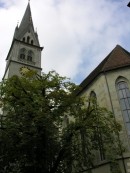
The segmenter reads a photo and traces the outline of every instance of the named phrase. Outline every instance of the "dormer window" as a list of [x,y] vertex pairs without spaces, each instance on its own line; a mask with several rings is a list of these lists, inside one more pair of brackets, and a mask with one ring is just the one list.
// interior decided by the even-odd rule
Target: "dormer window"
[[30,41],[30,37],[28,35],[27,39],[27,43],[31,42]]

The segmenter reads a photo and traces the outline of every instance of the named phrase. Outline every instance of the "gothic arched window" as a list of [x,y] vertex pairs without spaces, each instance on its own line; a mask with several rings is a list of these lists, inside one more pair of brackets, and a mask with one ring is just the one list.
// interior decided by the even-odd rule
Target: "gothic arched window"
[[27,49],[24,48],[20,49],[20,51],[19,58],[24,60],[26,55],[26,50]]
[[97,106],[97,97],[95,92],[93,91],[91,91],[90,95],[90,99],[91,105],[96,106]]
[[129,136],[130,134],[130,91],[128,85],[128,84],[125,80],[121,80],[117,82],[117,87],[119,98],[120,103],[123,115],[123,116],[126,126],[128,133]]
[[31,40],[31,44],[33,45],[33,40]]
[[29,50],[31,51],[28,51],[27,61],[33,61],[33,57],[34,55],[33,51]]
[[28,35],[27,39],[27,43],[31,42],[30,41],[30,37]]
[[[101,161],[105,160],[105,154],[103,142],[102,135],[102,130],[100,126],[99,125],[98,123],[95,128],[94,138],[95,136],[96,138],[98,143],[99,151],[99,156]],[[94,110],[95,108],[95,114],[97,114],[97,97],[95,92],[93,91],[91,91],[90,96],[90,103],[93,108]]]
[[24,43],[25,41],[25,36],[23,39]]
[[95,98],[96,100],[96,93],[93,91],[91,91],[90,96],[91,98]]

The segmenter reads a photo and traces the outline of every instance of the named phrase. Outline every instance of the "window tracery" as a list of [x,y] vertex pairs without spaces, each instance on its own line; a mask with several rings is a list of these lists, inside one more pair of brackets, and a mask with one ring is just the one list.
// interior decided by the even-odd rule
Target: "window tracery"
[[[97,124],[95,127],[95,133],[94,138],[96,138],[98,143],[99,151],[100,160],[102,161],[105,160],[105,154],[103,142],[102,134],[102,130],[98,123]],[[91,106],[94,108],[92,109],[97,109],[97,97],[95,92],[93,91],[91,91],[90,96],[90,100]],[[96,114],[96,111],[95,112]]]
[[28,51],[27,61],[33,61],[33,55],[34,55],[33,51],[29,50],[31,51]]
[[126,125],[126,130],[127,128],[128,135],[130,135],[130,92],[127,81],[126,82],[125,78],[123,79],[122,77],[122,80],[118,80],[117,83],[117,89],[120,103],[123,116],[124,121]]
[[23,59],[24,61],[26,53],[26,49],[25,48],[21,48],[23,49],[20,49],[20,59]]

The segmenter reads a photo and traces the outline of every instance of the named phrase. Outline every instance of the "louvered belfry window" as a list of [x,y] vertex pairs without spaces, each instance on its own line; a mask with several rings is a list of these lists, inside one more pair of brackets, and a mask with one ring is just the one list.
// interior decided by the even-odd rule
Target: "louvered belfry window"
[[32,61],[33,59],[33,54],[34,54],[31,50],[27,52],[29,53],[28,54],[27,59],[28,61]]
[[23,48],[21,49],[20,50],[20,59],[24,60],[25,58],[26,50],[27,49]]

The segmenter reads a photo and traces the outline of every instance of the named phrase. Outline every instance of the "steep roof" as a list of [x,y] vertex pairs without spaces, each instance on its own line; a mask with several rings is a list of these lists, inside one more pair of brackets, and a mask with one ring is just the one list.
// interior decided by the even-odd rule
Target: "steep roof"
[[77,95],[85,89],[99,74],[105,72],[120,68],[128,66],[130,66],[130,53],[123,48],[119,45],[117,45],[108,55],[92,72],[87,76],[80,85],[80,89],[77,91]]
[[22,27],[25,28],[23,27],[31,24],[34,30],[33,24],[31,11],[30,4],[29,2],[28,4],[23,17],[19,28],[22,29]]
[[23,17],[19,27],[18,29],[18,25],[15,30],[14,37],[15,39],[19,39],[19,38],[28,27],[32,27],[32,28],[34,32],[34,28],[32,18],[30,6],[30,3],[28,3],[28,4]]
[[17,26],[15,29],[13,40],[14,39],[20,40],[21,38],[25,33],[26,32],[30,30],[33,32],[37,41],[37,46],[41,46],[39,44],[38,36],[36,32],[34,31],[34,27],[32,19],[31,9],[30,7],[30,3],[28,3],[28,4],[23,17],[19,27]]

